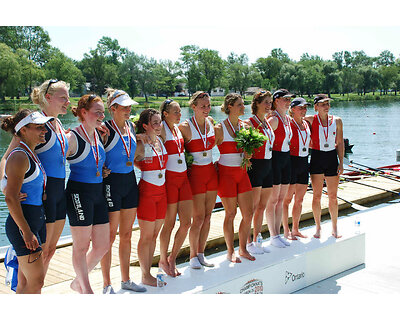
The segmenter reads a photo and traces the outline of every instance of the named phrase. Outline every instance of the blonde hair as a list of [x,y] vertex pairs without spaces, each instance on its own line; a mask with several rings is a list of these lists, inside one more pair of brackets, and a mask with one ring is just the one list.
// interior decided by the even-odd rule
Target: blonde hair
[[[40,106],[41,107],[47,107],[48,105],[47,99],[46,99],[45,95],[48,94],[52,95],[59,89],[65,87],[69,92],[70,88],[70,84],[65,82],[61,80],[54,82],[54,81],[56,80],[50,79],[44,82],[39,86],[34,88],[31,94],[31,96],[32,102]],[[53,83],[50,84],[50,82],[53,82]]]
[[197,100],[199,99],[206,98],[204,97],[210,98],[207,92],[201,91],[196,91],[192,96],[190,100],[189,101],[189,106],[192,107],[192,105],[198,106],[197,105]]
[[229,114],[230,112],[229,105],[234,105],[234,104],[238,99],[242,99],[242,97],[240,94],[234,93],[229,93],[229,94],[225,96],[224,102],[221,107],[221,109],[225,114]]

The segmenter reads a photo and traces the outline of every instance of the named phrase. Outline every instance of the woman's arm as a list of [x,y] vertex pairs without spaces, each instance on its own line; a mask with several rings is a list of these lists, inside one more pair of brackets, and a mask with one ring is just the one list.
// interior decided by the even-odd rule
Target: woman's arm
[[343,130],[343,126],[342,119],[338,117],[336,117],[336,124],[337,128],[336,133],[336,148],[339,160],[338,175],[342,174],[344,170],[343,167],[344,149]]
[[11,216],[19,228],[26,246],[30,250],[36,250],[39,246],[38,240],[31,230],[24,216],[20,202],[20,192],[26,171],[29,166],[29,161],[26,155],[22,152],[16,152],[12,154],[7,162],[6,175],[7,173],[7,191],[5,197],[6,202]]
[[278,122],[279,123],[277,118],[274,116],[271,117],[267,119],[267,120],[269,124],[273,130],[274,132],[277,128],[278,126]]
[[11,151],[18,146],[20,142],[20,138],[19,137],[14,135],[6,151],[1,160],[0,165],[0,180],[2,180],[4,176],[6,160]]

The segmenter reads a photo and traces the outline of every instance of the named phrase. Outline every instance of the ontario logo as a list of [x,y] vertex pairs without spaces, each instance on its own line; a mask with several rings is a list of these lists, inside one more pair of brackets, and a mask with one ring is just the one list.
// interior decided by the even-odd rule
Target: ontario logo
[[245,283],[245,284],[240,290],[240,294],[263,294],[263,283],[261,280],[257,279],[253,279],[249,281]]
[[294,282],[301,279],[305,277],[305,273],[303,272],[296,274],[295,274],[291,272],[287,271],[285,273],[285,286],[289,281]]

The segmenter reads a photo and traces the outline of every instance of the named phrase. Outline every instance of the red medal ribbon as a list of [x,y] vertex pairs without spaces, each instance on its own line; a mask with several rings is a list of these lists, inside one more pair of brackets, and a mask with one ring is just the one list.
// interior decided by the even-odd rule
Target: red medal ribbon
[[131,152],[131,136],[129,126],[126,125],[126,121],[125,123],[125,127],[128,134],[129,146],[129,150],[128,148],[119,129],[114,120],[111,120],[112,124],[112,125],[120,137],[120,139],[121,139],[129,161]]

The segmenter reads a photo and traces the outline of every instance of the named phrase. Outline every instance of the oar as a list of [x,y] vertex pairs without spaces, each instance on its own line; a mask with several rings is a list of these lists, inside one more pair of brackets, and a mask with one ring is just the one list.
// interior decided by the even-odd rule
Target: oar
[[341,179],[345,180],[346,181],[361,185],[373,188],[384,191],[392,193],[397,195],[400,196],[400,193],[395,191],[390,190],[379,187],[374,186],[366,184],[356,181],[346,178],[342,176],[341,175]]
[[352,168],[356,169],[357,172],[373,175],[380,176],[384,178],[398,182],[400,182],[400,179],[393,178],[392,176],[387,176],[387,174],[383,174],[376,171],[371,171],[366,169],[362,169],[354,166],[350,164],[349,160],[345,158],[344,162],[346,165]]
[[393,175],[395,174],[388,173],[383,170],[376,168],[371,167],[355,162],[352,160],[351,159],[350,163],[360,166],[361,166],[368,169],[373,171],[380,172],[383,174],[390,175],[394,177],[400,177],[397,175]]
[[[352,208],[356,210],[361,210],[370,209],[367,207],[363,207],[365,206],[359,205],[357,204],[342,198],[338,196],[337,195],[337,199],[341,200],[351,205]],[[327,191],[323,190],[322,191],[323,194],[328,195]]]

